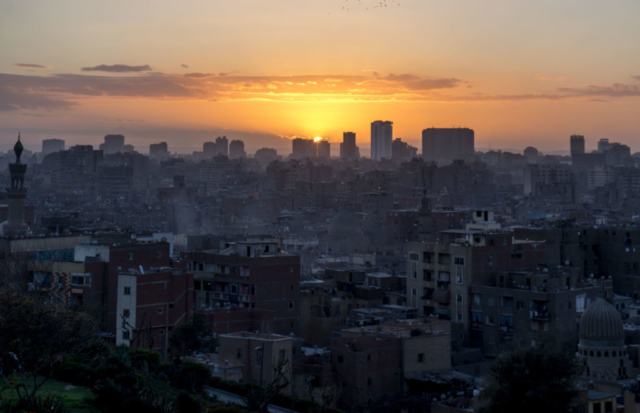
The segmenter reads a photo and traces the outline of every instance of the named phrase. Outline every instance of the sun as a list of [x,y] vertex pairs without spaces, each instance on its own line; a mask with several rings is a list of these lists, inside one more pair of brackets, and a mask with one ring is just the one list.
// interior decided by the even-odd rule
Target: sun
[[323,138],[321,137],[315,137],[314,140],[314,142],[317,142],[323,140]]

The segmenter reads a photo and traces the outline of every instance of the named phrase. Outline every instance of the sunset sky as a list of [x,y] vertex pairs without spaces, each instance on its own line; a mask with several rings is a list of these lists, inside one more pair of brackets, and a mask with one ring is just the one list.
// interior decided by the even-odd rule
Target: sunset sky
[[588,149],[595,149],[597,139],[607,138],[630,145],[633,153],[640,150],[640,0],[526,0],[387,0],[381,8],[380,1],[329,0],[77,1],[1,0],[0,7],[0,149],[4,150],[21,130],[27,148],[36,149],[43,138],[63,138],[69,143],[99,144],[106,133],[121,133],[139,150],[147,153],[150,142],[167,141],[171,150],[185,152],[200,148],[203,142],[219,135],[246,140],[249,154],[263,146],[275,147],[281,152],[291,149],[287,139],[293,136],[326,137],[332,141],[334,156],[343,131],[355,131],[362,152],[368,156],[371,120],[393,120],[395,137],[405,138],[417,147],[424,127],[468,126],[476,131],[476,149],[505,148],[520,150],[531,144],[544,151],[567,150],[570,133],[585,134]]

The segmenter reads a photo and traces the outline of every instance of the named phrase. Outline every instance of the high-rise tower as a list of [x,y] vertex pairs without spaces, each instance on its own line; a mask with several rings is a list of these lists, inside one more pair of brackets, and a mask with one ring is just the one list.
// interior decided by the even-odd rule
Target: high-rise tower
[[371,160],[391,159],[392,158],[393,122],[387,121],[375,121],[371,123]]
[[16,156],[16,162],[9,165],[11,177],[11,185],[7,190],[7,195],[9,207],[8,221],[4,229],[4,235],[12,236],[21,235],[26,235],[30,230],[24,222],[24,205],[27,194],[27,190],[24,186],[24,178],[27,168],[26,164],[21,163],[21,156],[24,148],[20,140],[20,135],[19,133],[18,140],[14,146],[14,152]]
[[570,152],[572,157],[576,155],[581,155],[585,153],[585,141],[584,136],[580,135],[571,135],[570,138]]

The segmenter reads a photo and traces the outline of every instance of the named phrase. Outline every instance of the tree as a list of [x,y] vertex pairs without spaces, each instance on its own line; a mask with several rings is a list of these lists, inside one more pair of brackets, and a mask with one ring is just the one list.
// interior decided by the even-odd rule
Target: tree
[[194,315],[191,322],[182,324],[174,327],[169,341],[172,348],[176,349],[181,355],[189,354],[195,351],[209,352],[213,352],[218,342],[212,336],[211,329],[202,315]]
[[56,363],[93,345],[97,339],[95,322],[85,314],[75,312],[58,305],[39,301],[32,297],[12,292],[0,293],[0,355],[3,361],[4,374],[18,374],[24,383],[29,380],[33,385],[18,390],[18,398],[34,399],[39,388],[51,377]]
[[484,406],[480,409],[480,413],[542,412],[549,413],[566,413],[569,409],[570,403],[577,393],[575,384],[578,377],[581,373],[581,366],[576,362],[575,351],[571,351],[571,346],[567,345],[560,348],[556,347],[551,344],[544,344],[538,347],[529,347],[520,349],[499,358],[492,367],[486,379],[486,384],[479,398]]
[[[282,359],[273,365],[273,379],[263,387],[261,382],[259,386],[252,386],[246,398],[246,407],[250,412],[265,413],[269,404],[275,397],[279,395],[281,391],[285,389],[290,383],[287,377],[287,367],[289,363],[287,359]],[[249,358],[249,363],[251,362]]]

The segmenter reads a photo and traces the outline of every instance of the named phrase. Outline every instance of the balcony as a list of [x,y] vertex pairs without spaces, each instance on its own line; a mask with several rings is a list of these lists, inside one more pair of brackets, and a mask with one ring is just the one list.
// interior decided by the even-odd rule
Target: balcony
[[218,292],[214,292],[213,295],[214,299],[227,301],[229,299],[229,295],[228,293]]
[[549,311],[542,309],[533,309],[531,310],[530,311],[530,318],[533,320],[547,321],[550,319],[550,315]]
[[250,302],[251,300],[250,295],[238,295],[238,301],[241,302]]

